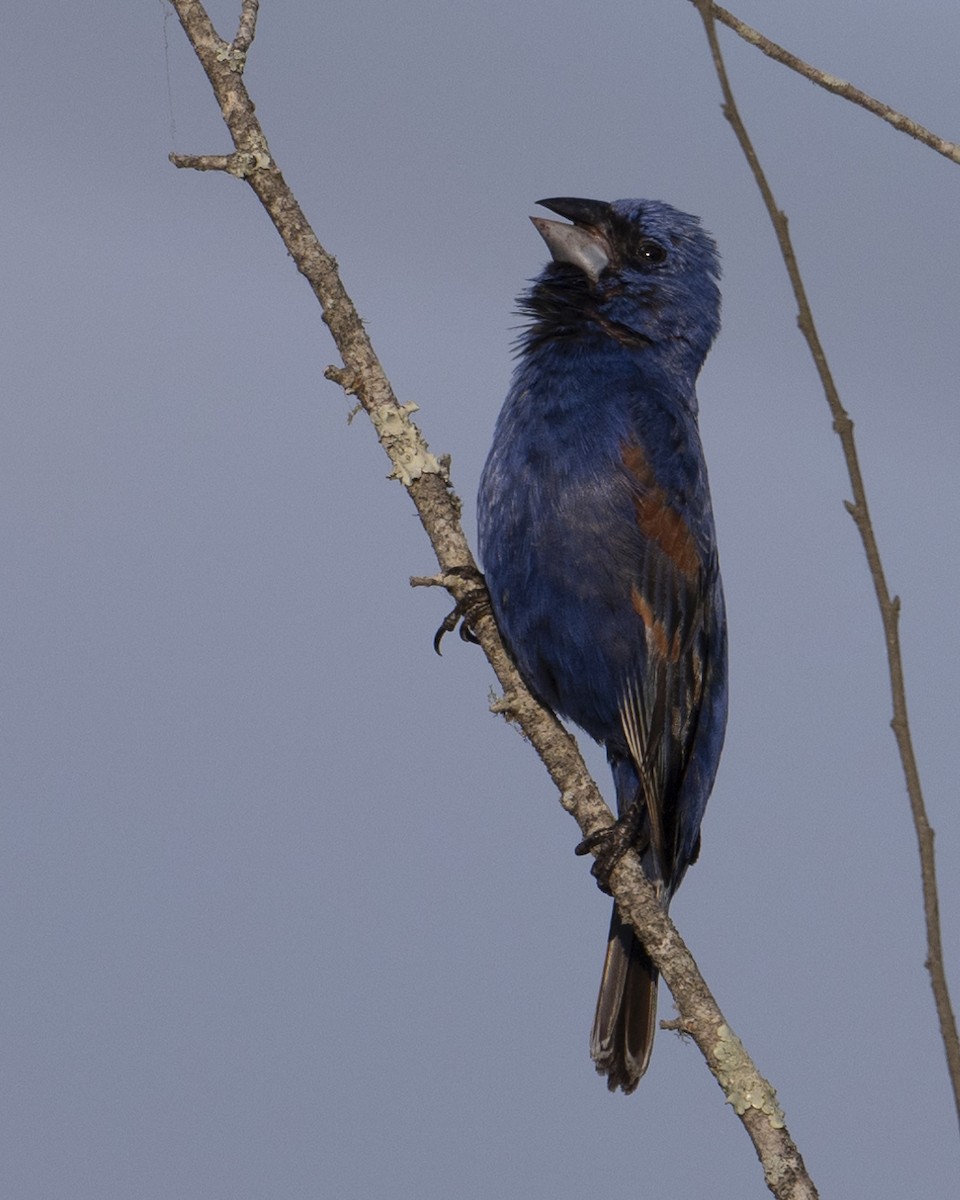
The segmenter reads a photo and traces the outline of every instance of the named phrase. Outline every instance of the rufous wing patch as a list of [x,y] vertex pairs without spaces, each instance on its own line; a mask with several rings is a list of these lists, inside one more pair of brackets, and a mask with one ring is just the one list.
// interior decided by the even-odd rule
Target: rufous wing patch
[[667,495],[658,482],[641,446],[632,440],[621,445],[621,457],[625,467],[640,485],[633,498],[637,523],[643,535],[657,546],[683,577],[692,580],[697,577],[702,565],[695,539],[682,515],[669,505]]

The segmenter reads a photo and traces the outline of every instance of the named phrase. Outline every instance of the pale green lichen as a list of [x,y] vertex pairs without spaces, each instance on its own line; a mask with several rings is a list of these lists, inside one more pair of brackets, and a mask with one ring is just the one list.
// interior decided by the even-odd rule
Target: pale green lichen
[[728,1101],[740,1116],[750,1109],[756,1109],[766,1114],[773,1128],[785,1128],[785,1117],[777,1102],[776,1093],[769,1083],[758,1074],[746,1053],[742,1044],[729,1027],[724,1024],[718,1028],[715,1052],[718,1063],[717,1077],[726,1095]]
[[229,172],[238,178],[243,179],[253,174],[257,171],[269,168],[272,162],[266,140],[261,133],[255,132],[246,138],[244,148],[230,156]]
[[258,150],[251,152],[239,152],[231,156],[230,164],[227,169],[229,173],[240,179],[244,179],[258,170],[265,169],[271,166],[270,155],[263,151]]
[[241,75],[245,66],[246,56],[245,52],[238,50],[231,46],[224,46],[217,51],[216,58],[217,62],[226,62],[230,70]]
[[826,88],[839,91],[847,88],[850,86],[848,82],[830,74],[823,72],[818,75],[818,79],[822,86]]
[[406,487],[425,474],[437,474],[446,479],[447,475],[443,465],[430,451],[420,432],[408,417],[420,407],[412,402],[396,406],[384,405],[373,409],[370,414],[380,440],[395,466],[388,478],[397,479]]

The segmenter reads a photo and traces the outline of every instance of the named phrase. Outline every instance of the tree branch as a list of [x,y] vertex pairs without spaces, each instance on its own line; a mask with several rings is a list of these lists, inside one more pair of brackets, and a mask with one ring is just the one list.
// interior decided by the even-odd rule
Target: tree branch
[[928,821],[910,730],[899,636],[900,599],[890,595],[873,527],[856,447],[853,423],[842,404],[812,314],[789,233],[787,217],[779,208],[737,107],[716,34],[716,7],[708,0],[693,0],[703,21],[714,65],[724,98],[723,113],[731,125],[752,172],[770,217],[798,307],[798,325],[810,349],[841,445],[854,499],[845,503],[861,538],[879,606],[886,645],[893,712],[891,724],[896,739],[918,841],[927,941],[926,967],[930,977],[957,1113],[960,1121],[960,1042],[944,970],[934,849],[934,833]]
[[[231,172],[246,180],[266,209],[292,258],[314,291],[344,364],[328,368],[326,375],[356,397],[372,421],[397,478],[410,494],[442,569],[438,580],[460,604],[471,606],[470,626],[504,688],[504,700],[495,707],[516,722],[535,748],[558,789],[563,807],[575,818],[584,837],[611,824],[613,817],[586,769],[573,738],[528,692],[504,649],[488,606],[481,610],[476,603],[485,593],[459,520],[460,503],[450,486],[445,461],[434,457],[410,415],[416,406],[399,404],[351,300],[341,284],[335,261],[318,241],[271,155],[241,77],[246,54],[252,41],[255,4],[247,2],[239,40],[229,45],[219,38],[198,0],[171,0],[210,81],[236,149],[236,156],[170,156],[176,166],[229,170],[228,161],[245,167]],[[690,954],[645,877],[636,854],[628,854],[612,872],[610,883],[622,916],[634,926],[675,998],[684,1031],[695,1041],[755,1145],[770,1191],[781,1200],[815,1200],[817,1194],[784,1123],[773,1088],[763,1079],[722,1014]]]
[[[769,57],[794,71],[820,87],[861,107],[956,163],[960,164],[960,144],[941,137],[888,105],[875,99],[852,84],[807,63],[770,39],[719,5],[711,4],[713,18],[725,25]],[[695,7],[702,11],[702,0],[691,0]]]

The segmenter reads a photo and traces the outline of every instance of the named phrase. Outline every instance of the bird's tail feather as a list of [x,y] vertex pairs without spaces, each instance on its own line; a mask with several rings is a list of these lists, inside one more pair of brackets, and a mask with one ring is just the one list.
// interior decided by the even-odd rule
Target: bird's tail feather
[[614,1092],[618,1087],[628,1094],[632,1092],[647,1069],[655,1036],[658,981],[658,971],[629,926],[623,922],[614,907],[591,1039],[591,1054],[598,1073],[606,1075],[609,1089]]

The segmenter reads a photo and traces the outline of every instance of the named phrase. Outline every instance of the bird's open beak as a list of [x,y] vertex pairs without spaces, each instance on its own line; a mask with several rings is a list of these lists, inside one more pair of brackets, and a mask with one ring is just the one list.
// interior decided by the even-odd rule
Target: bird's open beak
[[609,206],[606,202],[571,198],[557,198],[538,201],[540,205],[575,222],[573,225],[533,216],[531,221],[546,243],[554,261],[572,265],[580,269],[595,283],[611,260],[610,247],[602,228]]

